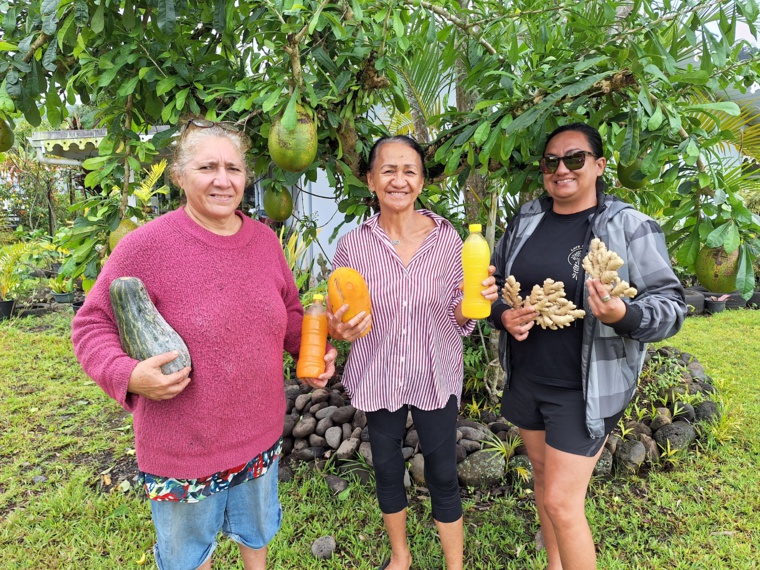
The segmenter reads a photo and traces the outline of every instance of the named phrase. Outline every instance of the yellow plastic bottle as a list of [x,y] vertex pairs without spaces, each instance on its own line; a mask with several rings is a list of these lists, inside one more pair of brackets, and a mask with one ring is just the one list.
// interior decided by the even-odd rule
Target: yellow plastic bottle
[[313,303],[305,313],[302,323],[302,334],[299,357],[296,368],[296,375],[300,379],[317,377],[325,372],[325,363],[324,359],[328,332],[326,310],[323,303],[324,296],[316,293],[313,298]]
[[465,241],[462,252],[462,264],[464,276],[464,298],[462,302],[462,314],[469,319],[481,319],[490,316],[491,302],[482,295],[483,287],[482,283],[488,276],[488,269],[490,262],[490,249],[487,242],[482,234],[482,228],[480,224],[469,224],[469,230],[470,234]]

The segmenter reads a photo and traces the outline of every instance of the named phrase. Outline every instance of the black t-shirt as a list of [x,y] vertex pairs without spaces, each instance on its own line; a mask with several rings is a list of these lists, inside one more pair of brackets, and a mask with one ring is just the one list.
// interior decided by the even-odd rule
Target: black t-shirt
[[[582,295],[584,283],[578,281],[583,278],[582,253],[590,238],[590,216],[596,207],[575,214],[561,215],[549,210],[518,254],[511,269],[511,273],[521,285],[520,295],[526,300],[535,284],[542,286],[545,279],[550,278],[564,283],[566,298],[583,307],[577,295],[579,287]],[[583,319],[577,319],[568,326],[557,330],[543,329],[536,323],[530,331],[527,338],[520,342],[509,336],[512,372],[520,377],[527,377],[539,383],[571,388],[581,388],[581,358],[583,327]]]

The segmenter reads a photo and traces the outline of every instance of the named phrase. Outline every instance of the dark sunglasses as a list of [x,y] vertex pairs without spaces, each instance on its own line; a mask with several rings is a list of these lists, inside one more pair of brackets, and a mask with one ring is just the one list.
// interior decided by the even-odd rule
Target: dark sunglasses
[[216,122],[200,118],[195,118],[187,121],[183,127],[182,132],[186,131],[191,126],[202,128],[210,128],[216,126],[228,131],[237,133],[241,131],[239,129],[234,123],[227,121]]
[[587,155],[597,158],[593,152],[587,151],[576,151],[561,157],[544,156],[539,161],[540,170],[545,174],[552,174],[556,172],[559,166],[559,162],[562,161],[567,169],[573,171],[579,170],[584,166]]

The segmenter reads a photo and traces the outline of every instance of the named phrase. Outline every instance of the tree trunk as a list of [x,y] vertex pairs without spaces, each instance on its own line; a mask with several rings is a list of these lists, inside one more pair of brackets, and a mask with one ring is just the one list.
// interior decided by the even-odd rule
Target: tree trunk
[[55,211],[55,207],[53,197],[53,184],[51,180],[48,180],[47,184],[46,193],[48,213],[48,228],[50,236],[54,236],[57,228],[57,220]]

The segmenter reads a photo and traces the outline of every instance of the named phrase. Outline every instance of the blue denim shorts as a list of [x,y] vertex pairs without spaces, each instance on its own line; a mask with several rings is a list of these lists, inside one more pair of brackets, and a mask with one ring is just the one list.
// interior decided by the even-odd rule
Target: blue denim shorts
[[196,503],[161,501],[150,501],[152,516],[157,535],[154,553],[159,570],[195,570],[210,558],[217,544],[216,540],[219,531],[238,543],[255,550],[264,548],[280,529],[282,512],[278,497],[278,458],[269,467],[264,475],[207,497]]

